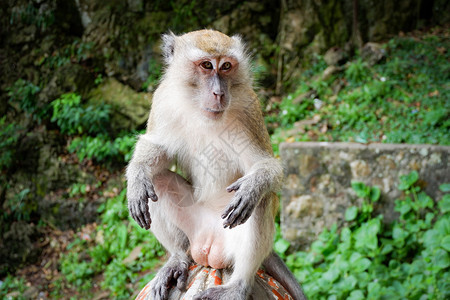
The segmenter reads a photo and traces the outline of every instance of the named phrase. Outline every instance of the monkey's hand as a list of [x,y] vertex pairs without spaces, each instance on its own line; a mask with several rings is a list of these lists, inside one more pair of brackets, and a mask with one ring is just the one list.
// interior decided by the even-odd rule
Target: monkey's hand
[[149,229],[151,224],[151,220],[148,203],[149,199],[157,202],[158,198],[155,192],[153,184],[147,180],[139,180],[132,183],[128,182],[127,192],[128,206],[129,211],[134,220],[138,223],[139,226],[145,229]]
[[179,290],[184,291],[186,288],[189,272],[189,268],[190,262],[187,258],[183,258],[178,255],[172,255],[169,259],[167,263],[159,270],[155,278],[154,278],[151,290],[152,299],[156,300],[159,299],[163,300],[168,299],[169,292],[174,284]]
[[261,198],[261,193],[258,189],[258,182],[254,175],[248,175],[240,178],[228,187],[227,188],[228,192],[236,191],[230,203],[222,215],[222,219],[225,219],[224,224],[224,228],[228,227],[231,229],[246,222],[248,220]]

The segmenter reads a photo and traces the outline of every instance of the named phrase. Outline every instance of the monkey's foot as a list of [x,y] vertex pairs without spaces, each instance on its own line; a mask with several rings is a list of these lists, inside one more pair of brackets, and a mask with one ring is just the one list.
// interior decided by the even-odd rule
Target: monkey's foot
[[163,300],[168,299],[169,292],[172,287],[175,286],[180,290],[184,290],[186,289],[189,267],[189,262],[185,261],[174,255],[170,259],[158,272],[154,280],[154,284],[152,285],[151,292],[152,299],[157,300]]
[[219,300],[223,299],[232,300],[245,300],[249,291],[244,284],[236,284],[230,285],[221,286],[210,288],[204,291],[197,294],[193,297],[193,300]]

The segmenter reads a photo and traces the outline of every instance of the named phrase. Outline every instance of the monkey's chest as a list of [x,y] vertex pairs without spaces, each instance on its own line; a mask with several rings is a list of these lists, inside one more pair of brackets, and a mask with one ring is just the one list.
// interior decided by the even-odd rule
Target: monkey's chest
[[188,155],[185,157],[183,165],[193,185],[200,188],[208,188],[209,185],[212,188],[222,188],[227,186],[242,175],[240,173],[242,163],[240,154],[229,144],[224,140],[216,139],[209,142],[198,143],[189,149]]

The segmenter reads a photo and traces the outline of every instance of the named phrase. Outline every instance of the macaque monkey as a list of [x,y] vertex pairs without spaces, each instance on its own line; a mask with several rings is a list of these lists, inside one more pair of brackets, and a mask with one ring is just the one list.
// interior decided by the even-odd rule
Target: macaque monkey
[[[223,285],[205,290],[197,294],[194,299],[246,299],[251,292],[255,274],[261,265],[287,289],[295,299],[304,299],[302,290],[280,258],[273,253],[274,219],[278,205],[278,200],[275,193],[282,183],[283,172],[279,162],[273,157],[269,137],[264,124],[259,101],[253,89],[248,56],[240,38],[236,36],[230,37],[215,30],[201,30],[177,36],[171,33],[163,35],[163,50],[166,66],[165,73],[159,86],[154,94],[146,133],[139,136],[132,159],[126,170],[128,207],[131,215],[140,226],[151,230],[171,255],[168,261],[157,274],[152,287],[153,299],[167,299],[171,284],[182,290],[186,288],[189,266],[194,263],[219,269],[228,268],[232,270],[230,281]],[[169,170],[174,161],[184,177]]]

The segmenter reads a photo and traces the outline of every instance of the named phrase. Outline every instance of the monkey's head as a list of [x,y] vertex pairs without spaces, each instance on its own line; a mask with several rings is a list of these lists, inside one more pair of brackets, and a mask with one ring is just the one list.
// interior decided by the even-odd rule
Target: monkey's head
[[177,36],[172,33],[163,35],[163,52],[167,66],[166,77],[176,81],[189,89],[190,97],[202,114],[211,120],[219,120],[233,103],[233,92],[237,90],[239,86],[246,85],[251,86],[251,77],[249,71],[249,59],[242,41],[238,36],[230,37],[215,30],[200,30]]

